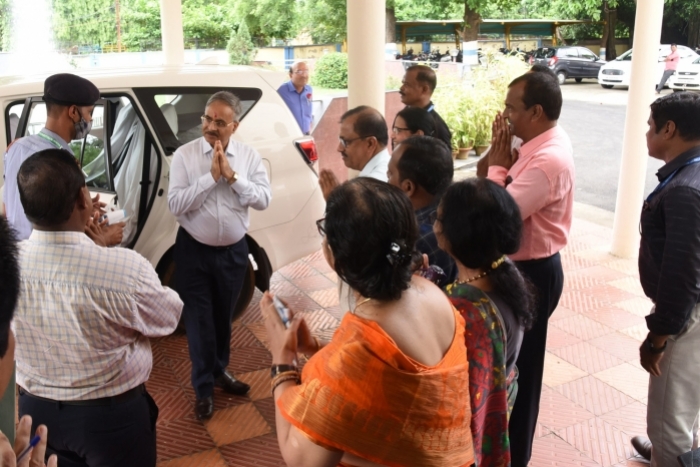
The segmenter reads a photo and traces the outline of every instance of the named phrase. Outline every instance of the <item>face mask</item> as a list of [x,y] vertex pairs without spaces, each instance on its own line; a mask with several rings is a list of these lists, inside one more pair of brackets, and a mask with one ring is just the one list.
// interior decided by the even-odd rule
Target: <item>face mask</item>
[[92,121],[88,122],[83,119],[82,115],[78,122],[74,123],[74,127],[76,134],[74,139],[79,140],[83,139],[90,133],[92,125]]

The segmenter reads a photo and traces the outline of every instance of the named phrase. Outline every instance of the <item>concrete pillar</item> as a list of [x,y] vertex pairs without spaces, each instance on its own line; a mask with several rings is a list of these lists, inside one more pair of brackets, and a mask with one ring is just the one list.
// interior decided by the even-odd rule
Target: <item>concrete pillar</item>
[[628,100],[623,140],[622,161],[618,187],[613,229],[611,253],[617,256],[628,258],[634,257],[639,248],[639,223],[643,200],[648,154],[645,136],[648,127],[647,122],[650,112],[649,105],[653,102],[657,75],[658,59],[664,0],[646,0],[637,4],[634,37],[634,51],[631,67],[631,80],[628,95]]
[[386,4],[386,0],[353,0],[347,2],[348,72],[348,108],[353,108],[360,105],[368,105],[375,108],[384,114],[385,108],[385,62],[384,57]]
[[175,66],[184,64],[184,38],[182,20],[182,9],[181,0],[160,0],[161,19],[162,44],[164,59],[164,65],[169,66]]

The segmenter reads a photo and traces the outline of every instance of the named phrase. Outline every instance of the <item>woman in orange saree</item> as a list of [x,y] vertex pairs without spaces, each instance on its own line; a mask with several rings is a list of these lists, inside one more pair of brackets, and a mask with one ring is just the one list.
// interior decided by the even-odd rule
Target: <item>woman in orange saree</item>
[[[325,346],[312,337],[300,313],[293,314],[286,330],[269,292],[261,300],[273,361],[273,393],[276,403],[276,422],[279,446],[285,462],[291,466],[422,466],[431,467],[472,466],[474,459],[471,439],[468,370],[464,340],[464,322],[440,290],[429,281],[411,274],[417,228],[410,202],[399,189],[369,178],[358,178],[336,188],[329,197],[325,220],[318,221],[319,231],[324,235],[323,250],[329,263],[356,293],[356,308],[346,314],[330,342]],[[300,376],[294,365],[298,350],[312,355]]]
[[533,297],[530,287],[514,265],[504,256],[518,251],[521,236],[522,222],[518,206],[505,189],[486,179],[469,179],[452,185],[442,197],[434,227],[439,246],[454,258],[458,269],[458,279],[445,288],[446,293],[466,322],[465,340],[470,367],[471,423],[477,466],[501,467],[510,466],[508,418],[517,393],[517,370],[515,366],[524,331],[531,327],[533,320]]

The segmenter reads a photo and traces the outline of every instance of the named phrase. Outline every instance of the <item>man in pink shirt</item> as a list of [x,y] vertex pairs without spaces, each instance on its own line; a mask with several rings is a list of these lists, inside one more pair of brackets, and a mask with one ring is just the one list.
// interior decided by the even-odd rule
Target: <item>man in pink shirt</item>
[[[499,113],[494,121],[492,147],[488,155],[488,178],[506,187],[519,206],[524,223],[521,249],[510,257],[536,288],[538,295],[537,319],[532,329],[525,334],[518,360],[518,393],[509,424],[512,467],[525,467],[530,460],[541,392],[548,320],[558,304],[563,288],[563,271],[559,251],[566,246],[572,221],[574,186],[574,172],[573,153],[569,137],[557,124],[562,105],[561,91],[557,79],[545,73],[527,73],[510,82],[503,114]],[[522,139],[523,143],[519,151],[511,148],[512,135]]]
[[677,51],[677,44],[671,44],[671,52],[665,59],[665,69],[662,76],[660,83],[656,86],[656,93],[659,94],[664,87],[666,82],[675,72],[677,68],[680,56],[680,55]]

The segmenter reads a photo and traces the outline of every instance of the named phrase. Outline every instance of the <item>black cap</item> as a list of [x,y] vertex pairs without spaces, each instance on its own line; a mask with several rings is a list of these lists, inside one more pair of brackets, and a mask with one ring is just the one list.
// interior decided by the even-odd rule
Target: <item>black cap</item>
[[93,106],[100,97],[100,93],[97,87],[87,79],[68,73],[63,73],[50,76],[45,80],[43,100],[61,105]]

